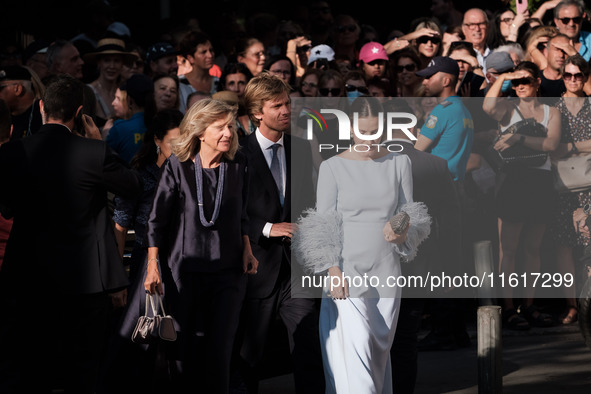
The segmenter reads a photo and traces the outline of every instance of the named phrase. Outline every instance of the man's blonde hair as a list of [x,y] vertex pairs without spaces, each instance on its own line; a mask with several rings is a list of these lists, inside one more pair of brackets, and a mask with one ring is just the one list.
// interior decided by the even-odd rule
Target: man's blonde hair
[[255,116],[261,113],[265,102],[276,99],[281,95],[285,93],[289,94],[291,90],[290,86],[278,77],[266,71],[263,71],[249,81],[245,89],[244,96],[244,103],[246,111],[251,121],[258,127],[260,122]]

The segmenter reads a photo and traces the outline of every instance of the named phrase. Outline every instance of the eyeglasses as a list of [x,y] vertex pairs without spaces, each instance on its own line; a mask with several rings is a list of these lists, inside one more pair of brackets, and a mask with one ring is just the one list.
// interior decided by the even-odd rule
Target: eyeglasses
[[315,83],[309,82],[302,82],[301,85],[304,88],[316,88],[319,86]]
[[342,25],[337,27],[337,31],[340,33],[343,33],[347,31],[349,32],[353,32],[356,30],[356,26],[352,24],[348,25]]
[[427,36],[421,36],[416,40],[417,42],[417,44],[425,44],[430,41],[433,45],[437,45],[441,43],[441,38],[436,36],[435,37]]
[[574,23],[575,24],[580,24],[582,21],[582,17],[580,16],[572,18],[565,17],[561,18],[556,18],[559,20],[565,25],[568,25],[572,20]]
[[487,26],[487,22],[485,21],[481,22],[473,23],[464,23],[463,25],[467,27],[468,29],[473,30],[477,28],[475,27],[480,27],[478,28],[483,29]]
[[576,80],[574,81],[579,82],[583,81],[584,77],[583,73],[579,72],[574,74],[573,73],[565,72],[563,74],[563,79],[568,80]]
[[249,55],[259,58],[264,57],[265,55],[264,51],[260,51],[258,52],[249,54]]
[[516,87],[520,85],[529,85],[533,83],[533,78],[529,77],[525,77],[527,78],[523,78],[511,80],[511,83],[513,87]]
[[404,71],[405,70],[409,72],[412,72],[416,70],[417,68],[416,64],[412,63],[414,64],[399,65],[395,66],[395,71],[398,73],[400,73]]
[[320,88],[319,91],[322,96],[328,96],[330,92],[331,97],[332,96],[340,96],[341,92],[341,89],[339,88]]
[[358,86],[346,84],[346,89],[348,92],[352,92],[357,91],[363,94],[368,94],[369,92],[369,90],[364,86]]
[[514,21],[514,17],[506,17],[508,18],[504,18],[500,19],[500,22],[507,24],[508,24]]

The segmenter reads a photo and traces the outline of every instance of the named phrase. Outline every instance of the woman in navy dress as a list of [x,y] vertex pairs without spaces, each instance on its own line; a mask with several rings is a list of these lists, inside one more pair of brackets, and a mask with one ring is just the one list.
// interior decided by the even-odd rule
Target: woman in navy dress
[[173,154],[164,165],[147,226],[148,254],[147,272],[144,287],[147,292],[165,294],[167,312],[174,317],[178,333],[174,355],[177,362],[173,382],[176,392],[203,387],[207,393],[227,393],[229,389],[230,359],[246,285],[247,274],[256,274],[258,263],[252,253],[248,236],[246,208],[247,185],[245,157],[238,152],[238,142],[235,126],[236,108],[218,100],[203,99],[190,108],[181,124],[181,137],[173,148]]

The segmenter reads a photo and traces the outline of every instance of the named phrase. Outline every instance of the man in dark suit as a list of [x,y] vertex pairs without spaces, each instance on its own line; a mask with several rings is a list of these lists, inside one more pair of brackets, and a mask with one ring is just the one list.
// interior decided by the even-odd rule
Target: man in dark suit
[[[93,393],[102,352],[105,345],[113,304],[125,304],[127,278],[117,247],[107,207],[107,191],[133,199],[142,192],[141,176],[133,171],[101,141],[81,137],[72,133],[77,119],[81,117],[84,84],[73,77],[62,75],[49,85],[41,102],[44,124],[36,134],[0,146],[0,206],[13,214],[14,220],[0,276],[0,310],[4,311],[0,330],[0,392],[48,393],[58,384],[68,393]],[[96,129],[89,130],[94,124],[86,117],[87,135],[96,135]]]
[[[249,235],[254,255],[259,262],[258,273],[249,277],[243,316],[243,338],[241,354],[246,363],[243,375],[250,393],[257,393],[260,373],[260,366],[270,327],[279,315],[288,332],[296,389],[298,393],[324,393],[324,382],[318,334],[318,310],[314,299],[292,297],[292,272],[298,272],[295,262],[291,267],[289,242],[294,230],[294,222],[305,208],[314,206],[311,150],[307,141],[289,135],[291,116],[289,86],[277,77],[267,73],[261,73],[249,81],[244,94],[246,106],[250,119],[259,128],[242,141],[244,151],[248,159],[249,189],[248,213],[249,219]],[[292,155],[297,155],[297,168],[292,168]]]
[[[410,263],[401,265],[403,276],[419,275],[424,278],[428,272],[435,275],[442,272],[450,273],[457,269],[456,265],[461,253],[460,220],[461,221],[459,201],[446,160],[426,152],[415,149],[412,141],[401,131],[394,131],[392,140],[387,141],[385,145],[398,144],[389,149],[408,155],[411,160],[413,179],[413,200],[424,202],[432,219],[431,235],[421,245],[415,259]],[[394,393],[413,393],[417,372],[418,334],[426,298],[436,295],[427,293],[428,289],[422,289],[409,287],[403,289],[399,316],[395,338],[391,351],[391,361],[393,376]]]

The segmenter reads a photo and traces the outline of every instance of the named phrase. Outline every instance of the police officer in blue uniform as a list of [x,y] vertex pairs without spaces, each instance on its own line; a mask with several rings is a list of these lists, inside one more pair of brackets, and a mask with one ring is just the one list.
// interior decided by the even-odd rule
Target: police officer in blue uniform
[[[465,194],[463,188],[463,182],[472,148],[474,133],[473,119],[469,111],[455,91],[459,73],[457,61],[449,57],[438,56],[434,58],[426,68],[417,72],[417,75],[424,78],[423,83],[427,96],[438,97],[443,100],[433,108],[421,130],[415,145],[415,149],[429,152],[446,160],[460,199],[461,213],[461,223],[465,222]],[[450,350],[459,347],[469,346],[470,342],[466,329],[463,312],[465,300],[461,298],[445,298],[454,296],[453,292],[444,294],[434,294],[431,317],[432,323],[432,332],[419,342],[419,350]],[[465,261],[458,261],[453,274],[461,274],[471,269],[467,264],[469,259]],[[463,242],[461,247],[464,251],[471,246]],[[456,231],[462,231],[463,225]]]

